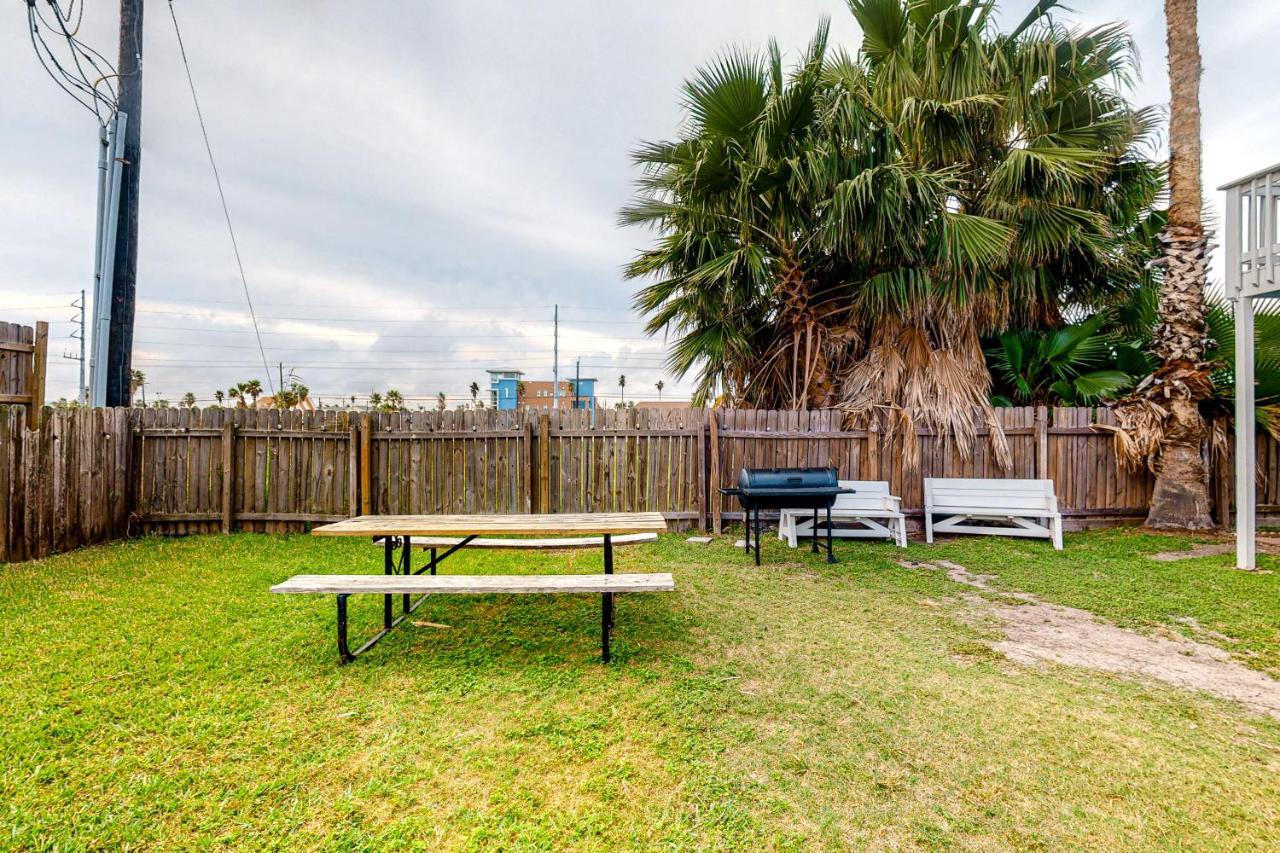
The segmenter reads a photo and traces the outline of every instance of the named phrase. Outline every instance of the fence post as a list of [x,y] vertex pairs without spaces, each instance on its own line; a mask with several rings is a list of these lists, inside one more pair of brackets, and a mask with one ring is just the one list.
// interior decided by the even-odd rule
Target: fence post
[[1043,406],[1036,406],[1034,413],[1035,460],[1034,471],[1034,479],[1048,479],[1048,455],[1047,408]]
[[13,452],[12,453],[11,415],[12,409],[8,407],[0,407],[0,562],[10,561],[9,539],[12,526],[10,522],[10,504],[9,499]]
[[348,473],[348,513],[351,518],[360,515],[361,500],[360,477],[360,439],[359,416],[353,413],[349,418]]
[[868,417],[867,431],[868,465],[866,479],[873,481],[881,480],[880,471],[880,452],[878,423],[874,413]]
[[533,425],[526,415],[523,419],[522,429],[523,435],[522,472],[525,486],[524,495],[525,512],[533,514],[536,504],[536,498],[535,477],[533,465],[533,456],[534,434]]
[[223,425],[221,450],[222,460],[222,489],[221,500],[222,522],[222,534],[228,534],[232,532],[234,519],[233,510],[234,484],[234,456],[235,426],[234,422],[228,422]]
[[44,405],[48,338],[48,323],[43,321],[36,322],[33,355],[27,383],[27,388],[30,398],[27,407],[27,428],[33,430],[38,429],[40,425],[41,412]]
[[540,513],[550,513],[550,421],[549,414],[545,413],[539,416],[539,440],[538,444],[539,454],[538,477],[538,507]]
[[696,457],[698,468],[698,503],[699,515],[698,524],[699,530],[704,532],[708,530],[708,472],[706,455],[707,441],[707,430],[706,409],[699,414],[702,422],[698,425],[697,434],[697,450]]
[[710,460],[707,489],[706,491],[711,508],[711,518],[713,533],[719,535],[722,531],[721,504],[721,496],[718,489],[718,480],[720,472],[719,427],[719,411],[713,407],[709,412],[709,426]]
[[362,515],[372,515],[372,476],[371,453],[372,427],[372,414],[366,413],[361,418],[362,422],[359,434],[359,453],[360,511]]

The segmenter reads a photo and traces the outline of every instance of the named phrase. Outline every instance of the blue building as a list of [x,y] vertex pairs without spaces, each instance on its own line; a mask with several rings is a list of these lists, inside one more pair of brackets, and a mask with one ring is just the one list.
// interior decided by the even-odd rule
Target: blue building
[[[489,377],[489,405],[493,408],[506,411],[527,408],[550,410],[557,401],[556,386],[552,381],[540,380],[525,381],[523,372],[512,368],[497,368],[487,370]],[[562,380],[559,384],[558,407],[562,409],[594,410],[596,404],[595,377],[583,377],[578,379]]]
[[521,379],[523,372],[518,370],[500,368],[486,370],[489,375],[490,407],[496,409],[505,411],[518,409],[519,404],[519,394]]

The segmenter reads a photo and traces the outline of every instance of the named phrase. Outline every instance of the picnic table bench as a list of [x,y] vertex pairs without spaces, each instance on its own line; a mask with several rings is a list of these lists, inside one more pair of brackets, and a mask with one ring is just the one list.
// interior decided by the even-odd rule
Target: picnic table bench
[[[274,594],[336,594],[339,658],[345,664],[369,649],[412,614],[432,594],[517,594],[596,593],[601,595],[601,655],[604,662],[610,661],[610,634],[614,620],[614,594],[625,592],[651,592],[675,590],[670,573],[614,575],[613,536],[655,535],[667,528],[661,513],[594,513],[576,514],[361,516],[314,529],[313,536],[368,536],[384,544],[383,574],[298,575],[270,588]],[[604,573],[589,575],[437,575],[440,564],[459,550],[480,541],[480,533],[509,535],[596,534],[604,557]],[[352,594],[383,594],[383,628],[352,652],[347,637],[347,600]],[[415,536],[430,542],[430,561],[415,570],[412,555]],[[394,597],[402,596],[401,615],[395,616]],[[562,540],[581,548],[582,540]]]

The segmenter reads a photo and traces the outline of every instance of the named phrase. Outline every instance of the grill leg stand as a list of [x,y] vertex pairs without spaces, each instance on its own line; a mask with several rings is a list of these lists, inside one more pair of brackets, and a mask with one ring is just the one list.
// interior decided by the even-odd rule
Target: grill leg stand
[[829,506],[826,510],[826,515],[827,533],[826,538],[827,558],[827,562],[831,564],[836,562],[833,553],[833,546],[832,542],[833,538],[831,510]]
[[813,511],[811,538],[811,553],[817,554],[819,550],[818,545],[818,522],[819,516],[818,509],[815,507]]
[[[393,551],[396,541],[394,537],[386,536],[384,540],[384,575],[393,575],[395,570]],[[392,627],[393,619],[393,595],[387,593],[384,597],[384,630],[388,630]]]
[[602,662],[606,664],[610,663],[610,631],[613,624],[613,593],[602,593],[601,643],[601,654]]
[[755,507],[755,565],[760,565],[760,507]]
[[744,553],[750,555],[751,551],[751,521],[752,517],[750,509],[746,509],[744,515],[744,537],[743,541],[744,547]]
[[347,635],[347,603],[348,595],[341,594],[337,595],[337,638],[340,661],[343,665],[355,659],[349,649]]

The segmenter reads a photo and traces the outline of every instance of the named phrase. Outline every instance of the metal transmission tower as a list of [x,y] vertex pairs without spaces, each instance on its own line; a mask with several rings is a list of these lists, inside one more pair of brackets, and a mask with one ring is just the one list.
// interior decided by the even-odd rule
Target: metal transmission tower
[[[96,234],[95,243],[93,319],[90,329],[81,328],[82,346],[85,335],[92,335],[93,348],[90,354],[90,402],[97,407],[106,404],[106,372],[120,196],[128,116],[120,107],[116,85],[120,77],[104,55],[78,38],[84,10],[84,1],[27,0],[28,27],[31,44],[41,65],[58,86],[83,107],[94,114],[99,126]],[[141,35],[140,0],[124,0],[122,7],[136,3],[139,10],[137,37]]]
[[85,291],[81,290],[79,300],[72,303],[71,307],[78,308],[78,313],[69,320],[79,328],[72,331],[69,337],[79,341],[79,355],[64,352],[63,358],[79,362],[79,383],[76,396],[77,401],[84,405],[88,405],[88,389],[86,383],[86,307]]

